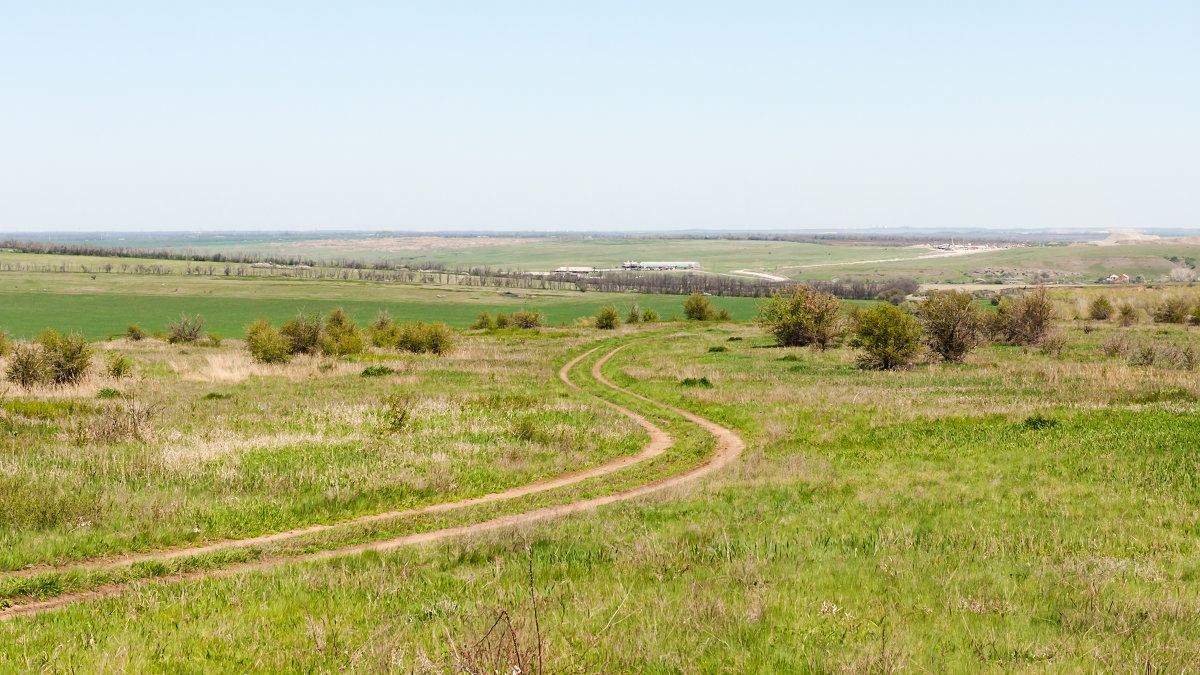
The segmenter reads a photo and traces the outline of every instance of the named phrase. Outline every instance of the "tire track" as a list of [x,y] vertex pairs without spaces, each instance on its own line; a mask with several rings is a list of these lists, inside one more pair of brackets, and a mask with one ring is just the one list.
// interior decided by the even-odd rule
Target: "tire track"
[[[740,456],[745,444],[737,433],[688,411],[657,401],[616,385],[603,376],[600,369],[613,356],[628,345],[621,345],[604,355],[592,368],[592,376],[606,387],[671,411],[700,426],[713,435],[717,442],[716,451],[706,462],[691,469],[632,488],[610,494],[493,518],[482,522],[405,535],[398,537],[295,556],[289,556],[238,564],[225,568],[158,577],[132,582],[107,585],[88,591],[66,594],[43,600],[14,605],[0,611],[0,621],[60,608],[74,603],[120,595],[136,583],[166,583],[224,577],[274,567],[293,562],[315,561],[359,554],[369,551],[380,552],[526,524],[563,516],[639,497],[696,480],[730,464]],[[664,452],[672,443],[671,436],[635,411],[598,396],[590,395],[639,423],[651,434],[651,441],[639,455],[623,458],[629,465],[659,443],[665,443],[653,456]],[[595,351],[597,347],[573,359],[560,370],[560,377],[575,389],[579,388],[566,377],[570,368]],[[251,540],[235,540],[227,548],[246,545]],[[424,508],[440,507],[444,510],[457,507],[439,504]],[[167,554],[147,558],[163,559]],[[537,483],[513,490],[528,489]],[[384,514],[366,517],[381,519]],[[449,505],[463,505],[463,502],[454,502]],[[326,529],[337,526],[317,526]],[[196,548],[185,554],[195,554]],[[605,464],[590,471],[600,470]],[[560,477],[549,481],[567,479]]]

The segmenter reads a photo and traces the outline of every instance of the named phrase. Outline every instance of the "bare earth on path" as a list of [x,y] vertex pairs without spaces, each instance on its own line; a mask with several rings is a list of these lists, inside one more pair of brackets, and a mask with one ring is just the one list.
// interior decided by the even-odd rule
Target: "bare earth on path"
[[[477,523],[406,535],[394,538],[301,555],[260,560],[219,569],[158,577],[145,582],[172,582],[233,575],[244,572],[269,568],[292,562],[320,560],[372,551],[384,551],[525,524],[562,516],[632,499],[698,479],[728,465],[740,456],[745,444],[737,433],[692,413],[649,398],[615,385],[604,377],[600,371],[605,362],[627,345],[623,345],[611,350],[592,367],[592,376],[606,387],[669,410],[702,427],[717,439],[717,449],[705,463],[683,472],[615,493],[498,517]],[[620,461],[626,466],[661,453],[673,444],[670,435],[636,412],[599,396],[591,395],[635,421],[650,433],[651,440],[639,455],[620,458],[587,471],[554,478],[471,500],[433,505],[420,509],[363,517],[374,520],[414,513],[423,513],[454,508],[512,497],[550,489],[550,482],[556,487],[612,472],[623,467],[607,468]],[[83,601],[120,595],[131,587],[133,583],[119,583],[81,592],[11,606],[0,611],[0,620],[35,614]],[[230,540],[203,547],[139,556],[135,560],[157,560],[289,538],[316,530],[306,528],[252,539]],[[569,362],[560,371],[560,377],[572,387],[579,388],[567,378],[569,369],[598,348],[593,348]],[[134,557],[116,561],[108,561],[102,566],[115,566],[134,562]],[[38,572],[52,571],[59,568],[40,568]],[[325,529],[338,526],[321,525],[314,528]],[[358,518],[341,525],[365,521]]]

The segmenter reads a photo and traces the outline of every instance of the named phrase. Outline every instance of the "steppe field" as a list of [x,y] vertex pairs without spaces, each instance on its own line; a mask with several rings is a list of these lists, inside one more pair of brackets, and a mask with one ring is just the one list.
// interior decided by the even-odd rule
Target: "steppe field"
[[[1050,289],[1048,331],[1037,345],[990,339],[955,364],[921,351],[908,365],[884,370],[864,367],[862,343],[845,334],[825,349],[784,347],[757,322],[759,299],[709,298],[730,320],[687,320],[682,297],[523,290],[515,297],[458,286],[176,274],[76,268],[78,256],[60,256],[40,271],[0,271],[0,327],[15,339],[0,364],[0,602],[0,672],[855,672],[1188,672],[1200,659],[1200,331],[1188,323],[1200,296],[1195,286]],[[71,331],[89,338],[90,368],[67,383],[15,382],[36,335],[49,326],[63,335],[36,344],[68,346]],[[350,317],[325,319],[324,337],[372,325],[355,349],[330,341],[308,352],[276,357],[277,328],[304,309],[325,315],[338,306]],[[479,313],[543,311],[542,327],[468,328]],[[172,344],[167,324],[182,312],[204,314],[205,330]],[[415,320],[448,322],[441,342],[425,344]],[[660,314],[657,321],[626,323],[633,301]],[[600,306],[616,304],[620,325],[604,330]],[[1109,319],[1091,319],[1100,294],[1115,308]],[[990,295],[977,293],[973,305],[995,314]],[[921,297],[912,297],[896,313],[920,312]],[[844,302],[845,326],[863,319]],[[1179,322],[1161,311],[1168,304],[1185,312]],[[398,325],[374,318],[388,309]]]

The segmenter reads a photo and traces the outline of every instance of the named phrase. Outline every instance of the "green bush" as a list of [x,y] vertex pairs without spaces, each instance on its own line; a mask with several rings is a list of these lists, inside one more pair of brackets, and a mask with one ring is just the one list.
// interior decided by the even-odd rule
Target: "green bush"
[[198,342],[202,334],[205,321],[200,315],[192,315],[182,314],[179,318],[169,324],[167,328],[167,341],[173,344]]
[[393,374],[397,371],[387,366],[381,365],[376,365],[365,368],[360,374],[361,377],[377,377]]
[[429,353],[440,355],[450,352],[454,345],[454,331],[444,323],[438,322],[431,324],[419,321],[403,324],[399,329],[397,341],[391,346],[406,351],[417,353]]
[[0,329],[0,357],[5,356],[12,351],[13,344],[7,333]]
[[287,342],[290,353],[295,354],[314,354],[320,349],[320,343],[323,331],[321,317],[317,313],[307,314],[302,312],[292,319],[287,320],[280,326],[279,331]]
[[40,384],[44,384],[50,380],[50,371],[41,349],[36,344],[24,343],[15,346],[6,371],[6,378],[11,382],[22,388],[28,388]]
[[327,355],[338,356],[357,354],[361,353],[365,348],[364,336],[361,330],[353,320],[345,314],[341,308],[337,308],[330,313],[326,320],[323,333],[320,339],[320,350]]
[[469,329],[475,329],[490,330],[496,328],[496,320],[486,311],[482,311],[478,313],[475,321],[470,325]]
[[647,308],[642,314],[642,321],[648,323],[656,322],[659,321],[659,314],[655,310],[651,308]]
[[680,382],[681,386],[690,387],[712,388],[713,384],[709,381],[707,377],[702,377],[700,378],[685,378]]
[[394,434],[404,430],[408,426],[411,416],[410,409],[412,401],[410,396],[406,394],[392,394],[383,399],[384,406],[378,413],[379,424],[378,431],[384,435]]
[[595,328],[603,330],[612,330],[618,327],[620,323],[620,318],[619,313],[616,307],[612,305],[607,305],[599,308],[595,321]]
[[49,372],[51,383],[59,385],[75,384],[88,373],[91,367],[92,349],[84,337],[76,333],[65,336],[51,329],[47,329],[36,339],[43,353],[43,357]]
[[106,361],[106,371],[109,377],[119,379],[131,375],[133,364],[126,356],[117,352],[108,352],[105,357]]
[[217,333],[209,331],[207,335],[208,344],[213,347],[220,347],[223,341],[223,337]]
[[1179,324],[1186,320],[1191,309],[1191,303],[1185,298],[1176,296],[1166,298],[1154,309],[1153,316],[1155,322]]
[[975,305],[970,294],[964,291],[932,292],[916,311],[924,329],[925,341],[930,350],[946,362],[961,362],[980,342],[983,336],[984,322],[983,314]]
[[1138,311],[1131,303],[1123,303],[1119,310],[1118,321],[1121,326],[1126,327],[1138,323],[1139,317]]
[[104,399],[113,399],[122,397],[120,391],[110,388],[102,388],[97,393],[97,398]]
[[711,353],[716,353],[727,352],[728,348],[723,345],[717,345],[715,346],[710,346],[707,351]]
[[823,351],[837,336],[841,322],[840,303],[837,297],[808,285],[798,285],[776,291],[760,305],[758,322],[783,346],[813,346]]
[[293,356],[288,339],[265,319],[260,319],[252,324],[246,334],[246,346],[253,360],[263,363],[284,363],[290,360]]
[[494,327],[501,330],[509,328],[511,321],[510,317],[506,314],[502,312],[496,314]]
[[1100,295],[1089,304],[1089,317],[1094,320],[1108,320],[1114,315],[1115,309],[1113,305],[1106,296]]
[[638,304],[634,303],[631,307],[626,318],[626,323],[632,324],[636,324],[640,322],[642,318]]
[[150,335],[142,328],[136,324],[131,324],[127,326],[126,337],[131,341],[140,341],[146,339]]
[[399,327],[386,310],[381,310],[367,328],[367,335],[372,345],[381,348],[394,347],[399,339]]
[[683,305],[683,310],[686,317],[691,320],[704,321],[708,321],[716,318],[716,311],[712,301],[701,293],[697,292],[688,296]]
[[851,344],[862,349],[859,361],[863,367],[875,369],[893,369],[911,363],[919,352],[922,334],[919,322],[897,307],[889,304],[881,304],[864,311],[856,312],[854,316],[854,337]]
[[1053,317],[1053,309],[1046,287],[1041,287],[1012,300],[1002,300],[992,321],[991,326],[994,335],[1011,344],[1029,346],[1039,344],[1050,328]]
[[1200,325],[1200,302],[1198,302],[1192,310],[1189,316],[1189,322],[1196,325]]
[[[540,310],[523,310],[514,313],[511,318],[511,322],[516,328],[523,329],[532,329],[541,327],[544,322],[544,318]],[[499,316],[497,321],[499,324]]]

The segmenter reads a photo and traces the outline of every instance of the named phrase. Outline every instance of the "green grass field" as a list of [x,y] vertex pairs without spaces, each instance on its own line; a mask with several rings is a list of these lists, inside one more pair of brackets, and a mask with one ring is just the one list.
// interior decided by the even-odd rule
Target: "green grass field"
[[[540,309],[551,325],[594,315],[599,307],[614,303],[624,312],[635,303],[643,309],[652,308],[665,318],[682,314],[682,296],[595,293],[402,284],[345,281],[293,279],[277,277],[243,279],[219,277],[171,275],[0,272],[0,327],[16,336],[31,337],[48,326],[64,332],[78,331],[93,339],[123,333],[131,322],[150,330],[161,329],[182,313],[203,315],[207,328],[224,336],[241,336],[252,321],[264,317],[279,322],[305,310],[326,313],[339,306],[361,323],[369,322],[380,309],[401,320],[441,321],[461,329],[469,325],[480,311],[511,313],[523,309]],[[736,319],[750,319],[757,313],[755,298],[713,298],[713,302]]]
[[[376,352],[356,358],[304,358],[284,366],[253,365],[236,342],[219,348],[116,341],[102,345],[137,362],[134,380],[95,377],[68,389],[7,390],[0,404],[3,567],[9,570],[263,533],[479,494],[632,454],[647,436],[631,421],[556,380],[557,368],[594,345],[628,345],[603,367],[607,378],[644,396],[700,414],[741,433],[748,448],[735,464],[698,483],[564,518],[414,548],[288,563],[293,556],[605,494],[686,469],[712,452],[711,439],[698,427],[654,403],[606,390],[586,374],[603,349],[586,357],[573,374],[585,390],[634,408],[675,436],[675,446],[655,460],[594,480],[516,500],[429,517],[404,517],[215,554],[88,572],[66,570],[0,578],[0,606],[126,583],[123,594],[0,623],[0,671],[248,671],[456,672],[494,653],[542,659],[548,671],[636,672],[1185,671],[1200,659],[1200,519],[1200,381],[1195,371],[1168,364],[1134,365],[1137,348],[1109,357],[1112,341],[1200,349],[1200,333],[1144,320],[1126,329],[1110,322],[1060,321],[1067,346],[1057,355],[1006,345],[985,345],[960,366],[924,362],[899,372],[863,371],[846,345],[824,352],[777,347],[752,324],[682,322],[608,330],[551,328],[535,334],[469,332],[449,357]],[[98,439],[89,432],[107,413],[102,388],[117,388],[155,411],[145,438]],[[379,412],[386,393],[411,396],[411,428],[381,436]],[[1055,298],[1063,317],[1094,291],[1064,291]],[[376,362],[394,367],[393,375],[363,379],[361,369]],[[170,575],[205,571],[221,575],[171,582]],[[265,570],[236,572],[236,565],[273,561]],[[711,387],[682,386],[703,377]]]

